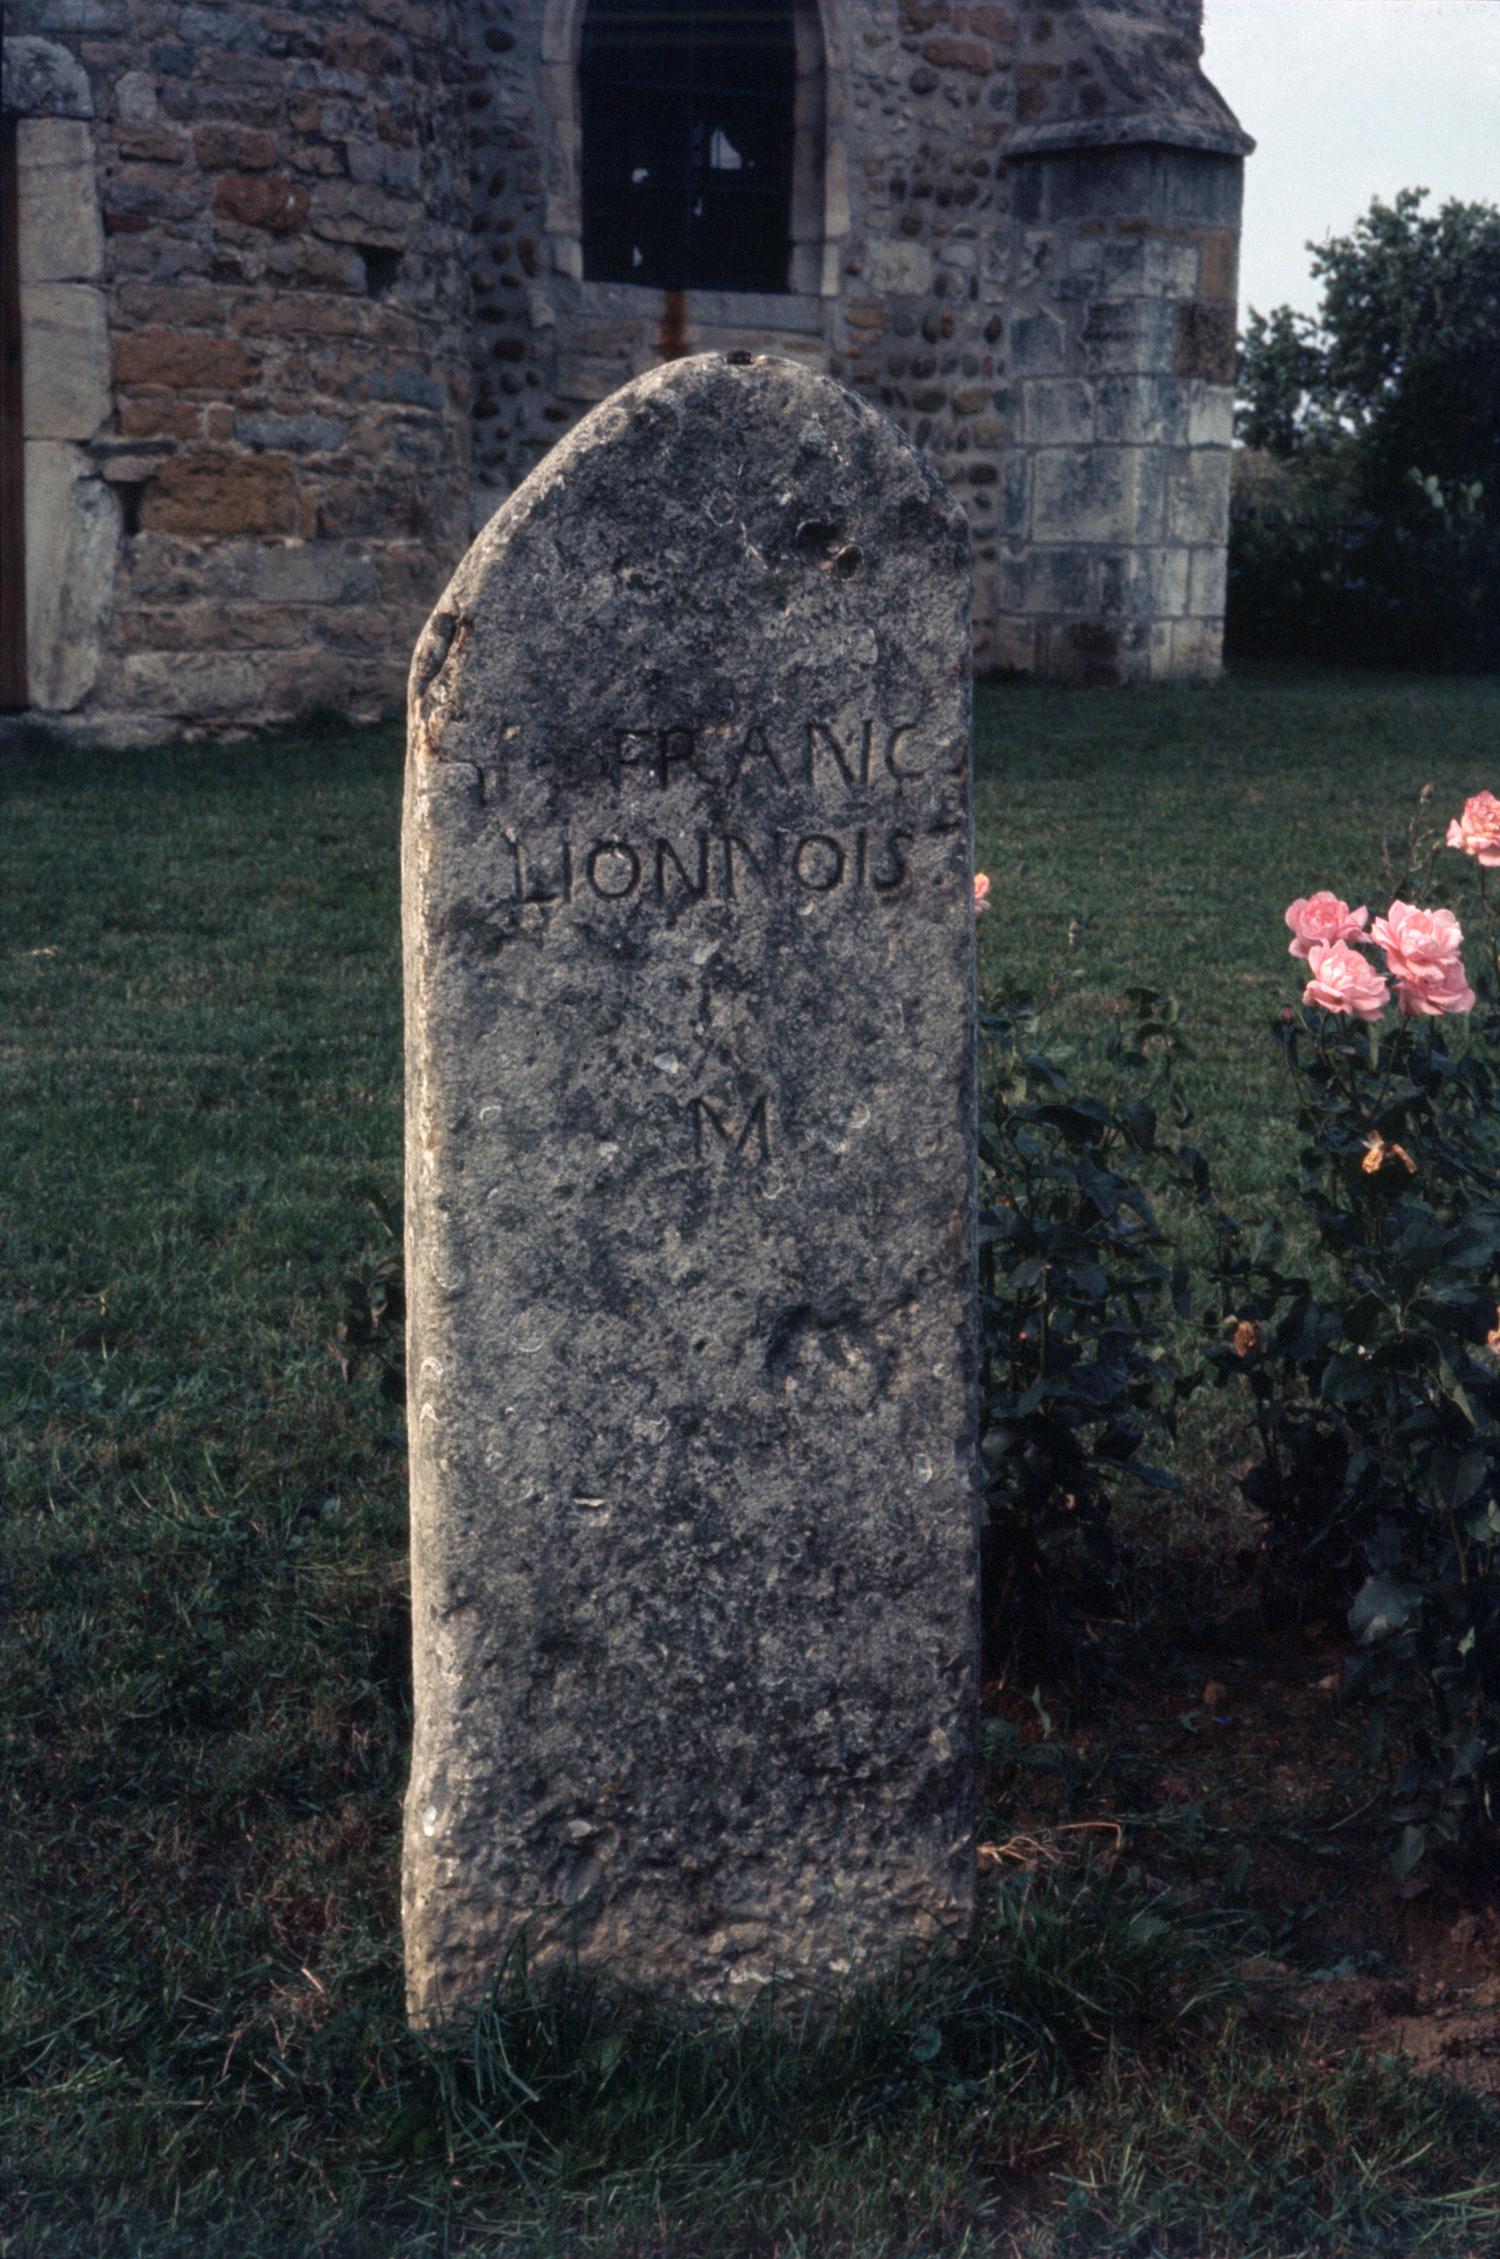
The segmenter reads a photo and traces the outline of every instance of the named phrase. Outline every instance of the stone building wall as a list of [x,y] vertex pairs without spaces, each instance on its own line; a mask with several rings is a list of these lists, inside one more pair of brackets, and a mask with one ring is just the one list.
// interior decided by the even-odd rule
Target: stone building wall
[[290,717],[320,706],[373,715],[400,698],[410,644],[467,531],[469,352],[466,207],[450,17],[445,0],[333,0],[283,8],[242,0],[21,0],[7,9],[7,107],[19,113],[31,699],[37,708],[118,740],[204,722],[221,728]]
[[475,335],[474,446],[477,516],[482,519],[578,417],[634,374],[684,352],[765,348],[828,367],[830,315],[842,286],[837,250],[847,229],[844,9],[814,0],[796,0],[801,123],[807,144],[795,178],[790,288],[783,294],[707,291],[675,293],[583,279],[577,63],[585,0],[475,0],[466,8]]
[[1020,272],[1010,305],[1010,394],[1013,436],[1005,454],[996,656],[1000,664],[1055,679],[1195,681],[1216,677],[1221,664],[1234,358],[1239,179],[1221,158],[1184,150],[1105,146],[1012,159],[1012,193],[1020,246]]
[[467,55],[474,244],[476,516],[482,519],[578,417],[627,378],[672,353],[744,347],[787,354],[828,370],[883,407],[943,469],[962,498],[974,532],[976,666],[1105,681],[1209,678],[1220,666],[1241,155],[1249,143],[1199,73],[1200,12],[1195,0],[1093,0],[1093,5],[997,5],[988,0],[798,0],[799,68],[820,75],[821,176],[816,197],[794,197],[793,288],[779,298],[586,281],[578,246],[577,58],[584,0],[476,0]]
[[1210,678],[1219,669],[1240,170],[1247,140],[1200,73],[1198,0],[798,0],[790,284],[784,292],[672,291],[586,279],[581,238],[578,0],[17,0],[6,12],[7,106],[21,115],[31,682],[37,708],[115,738],[292,718],[320,705],[370,715],[399,702],[410,642],[470,533],[566,429],[625,378],[677,353],[713,348],[779,351],[833,373],[885,409],[950,477],[974,528],[976,665],[1103,681]]

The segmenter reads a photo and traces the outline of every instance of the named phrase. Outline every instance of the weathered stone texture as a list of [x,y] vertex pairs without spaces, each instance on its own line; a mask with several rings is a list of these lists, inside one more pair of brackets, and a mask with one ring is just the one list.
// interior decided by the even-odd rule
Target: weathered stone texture
[[30,350],[23,367],[23,429],[28,440],[57,439],[89,440],[102,428],[110,412],[110,355],[106,313],[101,292],[85,284],[34,283],[21,286],[22,318]]
[[17,225],[24,349],[22,365],[22,465],[28,697],[41,712],[66,715],[81,707],[94,691],[110,622],[118,533],[118,510],[83,449],[106,425],[111,409],[110,362],[92,96],[78,60],[45,38],[26,36],[5,40],[3,100],[16,111]]
[[972,1903],[976,1637],[968,538],[944,485],[874,412],[830,381],[769,357],[740,367],[713,357],[658,370],[596,411],[492,519],[439,604],[414,661],[404,842],[415,1735],[403,1878],[411,2007],[426,2022],[472,2006],[514,1936],[710,1999],[743,1998],[775,1973],[826,1978],[962,1926]]
[[[1200,553],[1225,546],[1232,405],[1233,303],[1206,302],[1201,278],[1230,286],[1239,194],[1239,163],[1195,148],[1052,144],[1039,134],[1037,146],[1012,166],[1013,195],[1025,249],[1012,331],[1022,409],[1020,448],[1032,456],[1026,480],[1016,472],[1015,509],[1001,530],[1006,563],[997,598],[1015,663],[1078,680],[1206,679],[1219,672],[1224,580],[1193,565]],[[1060,272],[1071,286],[1060,293],[1051,279]]]
[[55,41],[20,32],[15,26],[21,11],[13,7],[7,10],[6,34],[0,52],[0,108],[21,118],[63,118],[85,120],[95,115],[87,74],[74,55]]
[[28,438],[25,446],[27,615],[27,661],[30,696],[41,711],[65,716],[81,706],[96,684],[104,635],[112,611],[118,542],[118,511],[112,493],[91,471],[84,450],[64,442]]
[[21,119],[17,129],[18,176],[23,189],[18,207],[19,267],[21,284],[97,282],[103,272],[104,246],[96,184],[94,134],[88,122],[64,117],[36,116]]

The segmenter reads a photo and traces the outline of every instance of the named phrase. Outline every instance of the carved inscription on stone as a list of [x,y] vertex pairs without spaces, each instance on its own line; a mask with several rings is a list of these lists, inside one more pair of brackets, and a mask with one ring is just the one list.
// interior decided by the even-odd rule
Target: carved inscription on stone
[[[403,1877],[411,2012],[428,2023],[470,2008],[515,1937],[704,1997],[737,1999],[778,1973],[827,1977],[963,1923],[971,1901],[975,1632],[972,943],[966,535],[945,487],[887,424],[835,385],[782,362],[702,359],[659,370],[597,409],[508,502],[461,565],[416,654],[404,840],[415,1734]],[[798,539],[809,522],[839,529],[837,544]]]
[[721,1147],[740,1159],[749,1154],[764,1162],[771,1160],[769,1094],[762,1092],[748,1105],[742,1126],[735,1130],[718,1107],[705,1098],[696,1097],[688,1101],[687,1110],[691,1118],[694,1156],[700,1160],[715,1154]]
[[584,890],[604,902],[625,902],[643,894],[662,904],[737,899],[746,891],[830,894],[848,886],[891,895],[908,882],[915,834],[896,825],[880,832],[864,826],[838,833],[824,831],[759,833],[750,838],[698,828],[690,839],[644,834],[575,840],[566,833],[550,840],[508,832],[504,838],[512,860],[507,904],[567,905]]

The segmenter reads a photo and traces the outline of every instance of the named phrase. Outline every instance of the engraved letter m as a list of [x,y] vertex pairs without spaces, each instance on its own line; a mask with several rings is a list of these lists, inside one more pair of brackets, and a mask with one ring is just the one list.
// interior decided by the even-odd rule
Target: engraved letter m
[[705,1122],[724,1147],[732,1148],[736,1156],[743,1156],[754,1137],[760,1161],[770,1160],[770,1146],[766,1094],[761,1094],[752,1104],[743,1126],[736,1137],[718,1109],[700,1096],[688,1101],[692,1116],[695,1160],[703,1161],[714,1147],[705,1133]]

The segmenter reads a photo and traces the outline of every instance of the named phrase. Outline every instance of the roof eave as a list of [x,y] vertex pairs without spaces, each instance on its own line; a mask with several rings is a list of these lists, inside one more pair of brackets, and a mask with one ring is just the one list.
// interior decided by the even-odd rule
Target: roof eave
[[1017,129],[1008,136],[1005,151],[1006,158],[1060,153],[1076,149],[1152,145],[1185,149],[1238,158],[1251,154],[1256,141],[1228,116],[1222,122],[1190,119],[1159,111],[1143,111],[1120,115],[1051,121]]

